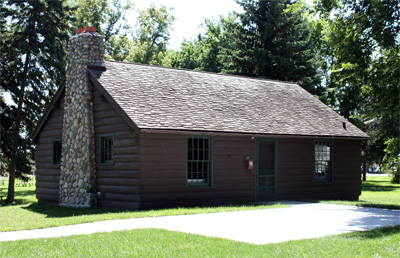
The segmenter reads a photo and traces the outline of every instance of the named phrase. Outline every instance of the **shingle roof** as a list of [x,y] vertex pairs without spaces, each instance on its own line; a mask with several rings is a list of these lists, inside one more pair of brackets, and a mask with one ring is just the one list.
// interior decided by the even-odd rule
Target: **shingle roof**
[[[136,125],[141,129],[154,129],[241,133],[284,135],[356,137],[367,138],[367,135],[295,83],[283,82],[184,70],[126,63],[106,61],[106,72],[89,68],[90,72]],[[346,121],[346,130],[342,125]]]

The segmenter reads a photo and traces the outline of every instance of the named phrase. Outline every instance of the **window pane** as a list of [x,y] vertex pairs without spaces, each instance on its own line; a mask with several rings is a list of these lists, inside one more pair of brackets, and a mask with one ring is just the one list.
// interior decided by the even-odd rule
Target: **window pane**
[[114,159],[113,152],[113,139],[114,138],[110,137],[109,142],[109,148],[110,156],[110,160],[113,160]]
[[209,150],[208,149],[204,151],[204,160],[209,160]]
[[57,140],[53,141],[53,164],[61,164],[61,158],[62,148],[62,144],[61,140]]
[[105,160],[108,161],[112,160],[112,138],[108,137],[104,139],[105,143]]
[[203,160],[204,158],[204,151],[203,150],[199,150],[199,160]]
[[112,163],[114,158],[113,147],[113,137],[111,136],[105,136],[100,138],[100,162],[103,163]]
[[332,179],[332,170],[331,165],[332,167],[331,158],[331,142],[325,142],[321,141],[319,142],[315,142],[315,176],[314,176],[316,181],[325,182],[330,182]]
[[209,182],[210,166],[209,160],[210,158],[210,139],[202,137],[197,138],[193,137],[187,139],[187,172],[188,184],[205,184]]
[[62,146],[62,145],[61,141],[60,141],[58,142],[57,143],[57,163],[61,163]]

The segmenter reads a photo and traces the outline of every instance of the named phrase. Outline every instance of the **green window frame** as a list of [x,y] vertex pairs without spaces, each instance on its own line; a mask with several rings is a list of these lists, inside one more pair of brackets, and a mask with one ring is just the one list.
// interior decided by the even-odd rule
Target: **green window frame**
[[191,135],[186,137],[186,183],[188,187],[211,187],[213,182],[212,171],[213,164],[212,160],[213,154],[213,140],[212,136],[205,136]]
[[330,140],[315,140],[314,143],[314,181],[317,183],[328,183],[333,182],[333,142]]
[[114,135],[112,134],[104,134],[99,136],[99,146],[100,144],[99,153],[100,164],[113,164],[114,162]]
[[60,138],[54,138],[52,142],[52,164],[56,165],[60,165],[61,164],[62,152],[62,139]]

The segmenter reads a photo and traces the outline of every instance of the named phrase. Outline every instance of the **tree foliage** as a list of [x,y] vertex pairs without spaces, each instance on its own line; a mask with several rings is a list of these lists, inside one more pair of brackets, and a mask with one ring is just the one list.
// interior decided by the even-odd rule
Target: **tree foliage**
[[299,8],[290,8],[292,4],[290,0],[282,1],[274,0],[270,1],[248,0],[237,1],[243,8],[245,12],[238,14],[231,14],[227,18],[221,17],[219,21],[205,20],[206,32],[204,36],[200,35],[194,42],[185,41],[180,52],[173,55],[172,62],[173,67],[182,67],[207,71],[262,77],[272,79],[298,82],[303,87],[313,94],[323,95],[320,85],[321,80],[317,71],[318,64],[311,35],[311,30],[308,20],[304,18],[303,9]]
[[400,0],[378,0],[374,1],[366,0],[351,1],[347,0],[327,1],[321,0],[316,3],[316,9],[326,25],[324,46],[328,62],[327,68],[329,71],[326,78],[327,85],[330,89],[329,100],[339,113],[364,129],[370,136],[365,152],[364,158],[370,162],[381,164],[383,168],[396,167],[400,170],[399,164],[395,162],[388,165],[389,160],[398,160],[399,153],[391,145],[397,142],[399,138],[400,82],[400,54],[399,50],[400,30]]
[[83,28],[86,26],[91,26],[96,27],[97,31],[104,37],[106,53],[110,58],[114,59],[114,54],[117,60],[119,55],[123,55],[123,53],[117,52],[115,48],[120,40],[126,38],[126,32],[130,27],[127,23],[126,17],[134,8],[134,4],[129,0],[70,0],[69,5],[76,10],[73,15],[74,19],[73,26],[74,29]]
[[199,34],[197,38],[192,41],[184,40],[181,45],[181,50],[171,53],[171,67],[185,68],[204,71],[220,73],[229,73],[228,69],[229,65],[228,60],[224,60],[224,55],[221,54],[223,50],[231,49],[234,43],[231,37],[231,30],[235,23],[237,16],[233,14],[231,14],[226,17],[220,16],[219,20],[211,19],[206,18],[202,25],[206,30],[204,35]]
[[8,169],[10,174],[9,189],[6,203],[12,203],[14,199],[14,191],[15,175],[20,176],[31,172],[32,166],[31,162],[34,155],[34,147],[29,135],[33,130],[38,120],[56,87],[63,80],[65,72],[66,43],[68,38],[70,9],[60,1],[49,1],[41,0],[31,1],[3,0],[0,5],[1,41],[0,45],[1,91],[9,95],[14,103],[5,103],[4,98],[1,99],[1,151],[3,155],[2,159],[8,163]]
[[136,26],[137,28],[136,32],[133,38],[133,44],[126,58],[127,61],[144,64],[163,65],[167,64],[167,46],[170,34],[175,17],[169,12],[173,9],[168,10],[164,5],[157,8],[154,4],[152,4],[148,9],[140,11]]
[[314,56],[312,41],[310,40],[311,32],[308,22],[304,17],[302,9],[289,9],[293,2],[289,0],[274,0],[268,1],[246,0],[237,1],[243,7],[244,12],[239,14],[240,24],[234,35],[239,52],[232,52],[233,61],[237,64],[237,73],[252,76],[266,77],[272,79],[297,82],[308,91],[314,95],[316,92],[316,88],[319,84],[319,79],[317,75],[317,63]]

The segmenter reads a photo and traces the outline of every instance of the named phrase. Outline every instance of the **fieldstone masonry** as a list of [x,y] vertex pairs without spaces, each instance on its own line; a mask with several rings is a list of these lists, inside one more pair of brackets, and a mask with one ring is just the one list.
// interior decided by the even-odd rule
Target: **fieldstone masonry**
[[68,67],[66,76],[65,93],[65,105],[63,122],[62,149],[62,160],[60,180],[60,198],[59,202],[61,206],[76,207],[91,207],[96,204],[95,173],[95,149],[94,126],[93,113],[92,90],[89,83],[87,65],[105,67],[104,60],[104,48],[103,37],[99,34],[95,32],[95,28],[91,27],[86,27],[85,29],[77,30],[77,35],[72,38],[69,43],[68,56]]

